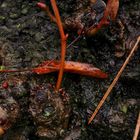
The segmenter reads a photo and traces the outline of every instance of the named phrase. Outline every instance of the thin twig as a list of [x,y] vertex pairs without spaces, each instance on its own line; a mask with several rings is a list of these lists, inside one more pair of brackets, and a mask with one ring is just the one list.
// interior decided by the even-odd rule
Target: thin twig
[[[16,73],[23,72],[33,72],[38,68],[28,68],[24,69],[6,69],[0,70],[0,73],[15,73],[18,72]],[[51,66],[45,65],[45,68],[48,69],[53,70],[51,71],[56,70],[58,70],[56,68]],[[46,73],[47,73],[47,72],[46,71]]]
[[81,35],[82,34],[78,35],[68,46],[67,44],[67,48],[69,48],[71,46],[80,39]]
[[130,59],[136,50],[137,50],[139,41],[140,41],[140,36],[139,36],[136,43],[135,44],[130,53],[125,61],[123,65],[119,71],[115,78],[109,87],[101,100],[96,108],[94,112],[90,118],[88,122],[88,124],[90,124],[100,109],[107,98],[115,85],[116,84],[124,69],[128,63],[129,63]]
[[[68,49],[70,47],[76,42],[80,39],[81,35],[81,34],[77,36],[71,43],[67,45],[66,49]],[[53,62],[55,61],[58,56],[58,54],[56,54],[56,56],[47,64],[48,66]]]
[[57,82],[56,86],[56,90],[59,90],[62,80],[64,69],[64,65],[66,50],[66,43],[67,37],[64,32],[63,26],[61,20],[59,12],[57,7],[56,2],[55,0],[51,0],[51,4],[55,15],[57,24],[58,26],[61,38],[61,63],[59,73]]
[[139,111],[139,116],[138,117],[136,126],[135,131],[133,138],[133,140],[137,140],[138,135],[140,130],[140,113]]

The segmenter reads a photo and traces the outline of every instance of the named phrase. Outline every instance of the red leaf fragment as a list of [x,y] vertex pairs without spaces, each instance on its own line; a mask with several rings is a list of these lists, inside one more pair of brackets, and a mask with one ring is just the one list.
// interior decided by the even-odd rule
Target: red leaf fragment
[[[83,63],[70,61],[65,61],[64,70],[66,72],[74,73],[87,76],[99,78],[107,78],[108,76],[107,74],[103,72],[99,69],[90,64]],[[48,61],[43,62],[39,67],[33,69],[32,71],[38,74],[43,74],[59,71],[60,66],[60,62],[58,61],[52,61],[54,62]]]

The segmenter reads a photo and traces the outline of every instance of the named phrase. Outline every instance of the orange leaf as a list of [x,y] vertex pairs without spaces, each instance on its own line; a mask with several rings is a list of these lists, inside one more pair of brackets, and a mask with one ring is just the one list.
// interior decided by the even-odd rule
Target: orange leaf
[[[94,77],[99,78],[107,78],[108,76],[107,74],[103,72],[99,69],[90,64],[83,63],[70,61],[65,61],[64,70],[66,72],[74,73],[82,75]],[[48,61],[43,62],[39,67],[33,69],[32,71],[38,74],[42,74],[54,72],[59,70],[60,66],[60,62],[58,61],[52,61],[54,62]]]

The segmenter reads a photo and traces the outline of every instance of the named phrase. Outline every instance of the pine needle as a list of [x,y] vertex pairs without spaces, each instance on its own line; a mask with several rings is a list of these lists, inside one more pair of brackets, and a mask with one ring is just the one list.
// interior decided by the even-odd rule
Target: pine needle
[[139,134],[140,126],[140,113],[139,111],[139,116],[138,117],[136,126],[135,131],[133,138],[133,140],[137,140],[138,134]]
[[113,81],[109,87],[101,100],[96,108],[94,112],[90,118],[88,122],[89,125],[95,117],[98,112],[109,95],[113,88],[117,82],[122,73],[126,66],[129,62],[135,51],[137,50],[139,41],[140,41],[140,36],[139,36],[135,44],[127,58],[121,68]]

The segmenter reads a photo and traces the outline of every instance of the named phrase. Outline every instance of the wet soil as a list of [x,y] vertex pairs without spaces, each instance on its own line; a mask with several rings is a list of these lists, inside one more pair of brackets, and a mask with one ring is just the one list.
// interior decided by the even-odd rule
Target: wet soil
[[[3,136],[0,137],[1,140],[45,140],[49,139],[72,140],[91,140],[96,139],[101,140],[105,139],[124,140],[132,139],[139,110],[140,110],[140,58],[140,48],[137,51],[123,73],[119,81],[114,88],[111,94],[107,99],[105,103],[91,124],[87,126],[87,120],[91,115],[119,69],[125,60],[138,35],[140,35],[140,4],[138,0],[125,0],[120,2],[120,7],[116,21],[112,23],[107,27],[103,29],[97,34],[91,37],[87,37],[83,36],[79,41],[68,48],[67,53],[66,60],[70,60],[84,62],[92,64],[109,74],[109,78],[105,80],[101,80],[69,73],[64,74],[61,93],[56,95],[53,90],[57,79],[57,73],[41,75],[32,74],[31,72],[13,73],[0,73],[0,127],[4,128],[6,132]],[[50,21],[50,20],[43,11],[36,7],[37,0],[34,1],[20,0],[13,1],[9,0],[0,0],[0,69],[15,69],[30,68],[38,66],[42,61],[54,59],[57,54],[59,60],[60,46],[60,39],[58,30],[56,25]],[[63,21],[64,20],[72,15],[79,8],[84,8],[89,5],[89,1],[73,0],[59,0],[58,4]],[[66,30],[69,33],[68,44],[77,37],[77,32],[70,30]]]

